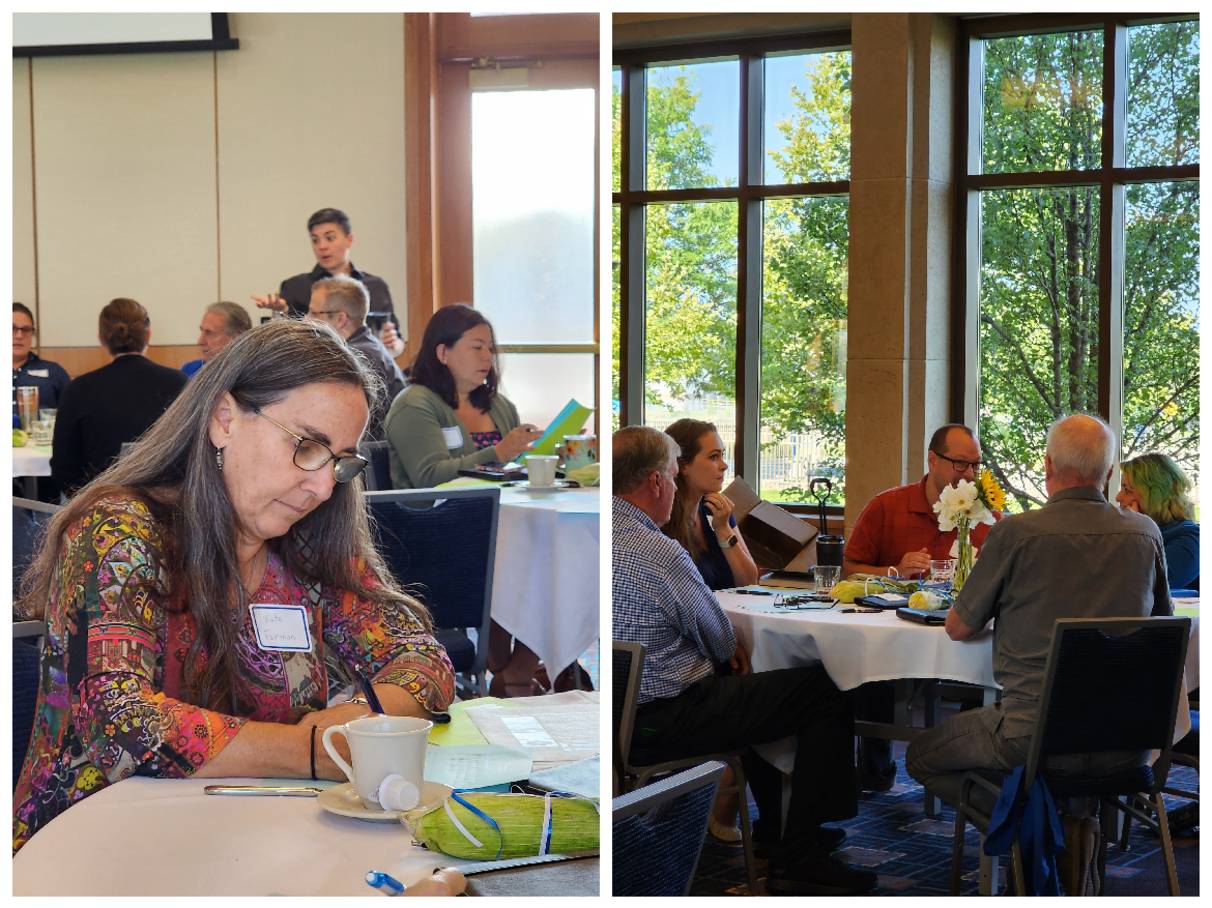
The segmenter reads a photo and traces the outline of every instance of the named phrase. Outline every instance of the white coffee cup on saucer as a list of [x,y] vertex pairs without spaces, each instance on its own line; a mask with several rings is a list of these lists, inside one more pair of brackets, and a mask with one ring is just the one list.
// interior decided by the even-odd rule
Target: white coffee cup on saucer
[[529,486],[535,488],[550,488],[555,486],[558,457],[554,455],[531,455],[526,458]]
[[[419,801],[423,780],[426,749],[432,722],[424,718],[374,715],[355,719],[343,725],[329,726],[323,733],[322,742],[328,754],[350,781],[364,805],[371,810],[394,809],[409,809]],[[350,750],[352,766],[341,757],[332,740],[337,733],[345,736]],[[391,794],[389,805],[380,802],[380,791]]]

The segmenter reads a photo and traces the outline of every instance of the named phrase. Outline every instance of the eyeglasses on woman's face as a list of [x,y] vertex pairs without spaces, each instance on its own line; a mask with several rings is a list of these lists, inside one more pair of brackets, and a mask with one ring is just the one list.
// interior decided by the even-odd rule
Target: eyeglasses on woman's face
[[317,440],[300,435],[258,410],[253,411],[296,440],[296,445],[293,455],[293,462],[300,469],[311,472],[318,471],[330,462],[334,462],[333,476],[336,483],[347,483],[359,476],[368,464],[367,459],[359,455],[336,455],[329,446]]

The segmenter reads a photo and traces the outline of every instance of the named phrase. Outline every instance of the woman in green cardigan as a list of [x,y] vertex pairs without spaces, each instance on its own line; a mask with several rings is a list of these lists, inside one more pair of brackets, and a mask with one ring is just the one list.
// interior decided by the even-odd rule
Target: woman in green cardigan
[[[489,322],[475,309],[462,303],[440,307],[427,326],[410,377],[411,383],[392,403],[384,422],[389,448],[389,466],[393,486],[400,489],[431,488],[456,477],[459,470],[493,462],[508,463],[524,452],[542,432],[531,424],[520,424],[515,405],[499,392],[495,336]],[[493,674],[491,694],[511,696],[532,694],[532,679],[538,664],[538,656],[494,622],[491,627],[488,667]]]
[[441,307],[430,320],[410,376],[411,384],[395,398],[385,420],[392,485],[398,489],[431,488],[455,478],[459,470],[493,462],[508,463],[525,451],[541,433],[534,425],[520,424],[515,405],[499,393],[495,338],[491,326],[479,312],[463,303]]

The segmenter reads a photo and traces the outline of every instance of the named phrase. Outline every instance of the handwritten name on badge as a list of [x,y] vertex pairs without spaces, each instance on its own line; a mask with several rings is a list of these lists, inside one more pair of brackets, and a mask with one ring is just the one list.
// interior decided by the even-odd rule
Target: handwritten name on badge
[[311,652],[312,642],[306,609],[300,605],[250,604],[249,608],[258,645],[264,651]]

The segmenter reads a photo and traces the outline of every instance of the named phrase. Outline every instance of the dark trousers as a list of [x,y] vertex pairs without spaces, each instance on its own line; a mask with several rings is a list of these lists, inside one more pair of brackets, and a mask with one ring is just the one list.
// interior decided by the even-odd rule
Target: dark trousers
[[851,818],[858,812],[853,756],[853,717],[849,696],[839,691],[821,665],[741,675],[715,676],[699,682],[675,698],[654,701],[638,707],[631,756],[640,765],[728,751],[742,751],[746,773],[762,818],[760,838],[777,842],[781,804],[781,773],[751,751],[751,747],[795,735],[796,747],[791,796],[783,839],[789,841],[814,831],[822,822]]

